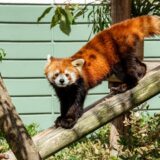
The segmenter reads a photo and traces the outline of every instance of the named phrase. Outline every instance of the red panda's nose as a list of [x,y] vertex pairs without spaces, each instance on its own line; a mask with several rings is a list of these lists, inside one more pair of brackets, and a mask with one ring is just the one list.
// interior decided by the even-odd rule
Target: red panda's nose
[[62,85],[64,83],[64,79],[61,79],[59,80]]

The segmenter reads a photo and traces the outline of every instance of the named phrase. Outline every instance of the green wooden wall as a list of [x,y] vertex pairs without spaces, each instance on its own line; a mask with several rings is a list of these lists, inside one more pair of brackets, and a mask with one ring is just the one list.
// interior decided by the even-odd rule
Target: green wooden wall
[[[65,35],[56,28],[54,30],[50,30],[50,23],[51,15],[49,15],[39,24],[36,23],[37,18],[48,5],[41,4],[37,5],[21,4],[0,4],[0,48],[2,48],[6,51],[7,55],[5,59],[0,65],[0,71],[10,94],[19,114],[26,124],[29,124],[33,122],[40,124],[40,129],[46,128],[52,125],[54,121],[59,114],[59,104],[54,92],[48,83],[44,76],[44,68],[47,55],[50,54],[59,57],[64,57],[72,55],[75,52],[88,41],[92,26],[87,24],[87,19],[79,18],[77,23],[74,25],[70,36]],[[160,60],[160,40],[157,36],[157,38],[145,40],[145,60]],[[90,91],[86,101],[85,106],[105,96],[108,92],[107,82],[103,82],[101,85]],[[160,98],[158,96],[148,101],[150,108],[149,112],[152,113],[158,112],[160,108]]]

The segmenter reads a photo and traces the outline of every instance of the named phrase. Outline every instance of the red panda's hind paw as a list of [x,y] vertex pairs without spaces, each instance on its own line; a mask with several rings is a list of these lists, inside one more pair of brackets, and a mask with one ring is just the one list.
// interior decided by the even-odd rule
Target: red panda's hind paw
[[111,87],[111,90],[110,95],[115,95],[121,93],[122,93],[128,90],[128,85],[126,84],[121,84],[116,87]]

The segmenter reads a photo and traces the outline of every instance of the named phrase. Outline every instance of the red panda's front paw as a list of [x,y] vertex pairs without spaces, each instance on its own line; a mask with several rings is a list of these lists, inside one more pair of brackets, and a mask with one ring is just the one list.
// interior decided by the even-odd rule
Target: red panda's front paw
[[63,118],[61,121],[61,127],[66,129],[70,129],[76,124],[77,120],[76,118],[70,117],[65,117],[67,118]]
[[56,128],[61,127],[61,123],[62,117],[60,115],[55,121],[55,126]]
[[76,124],[77,120],[76,118],[70,117],[69,116],[64,118],[65,117],[60,116],[56,119],[55,124],[55,126],[56,128],[61,127],[66,129],[70,129],[71,128]]

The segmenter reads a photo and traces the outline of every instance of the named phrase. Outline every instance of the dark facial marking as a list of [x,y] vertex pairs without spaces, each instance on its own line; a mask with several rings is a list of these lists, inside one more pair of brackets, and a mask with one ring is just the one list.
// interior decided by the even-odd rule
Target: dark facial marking
[[89,66],[91,66],[91,63],[89,62],[86,64]]
[[89,54],[89,59],[96,59],[97,58],[96,55],[92,54],[90,56]]

